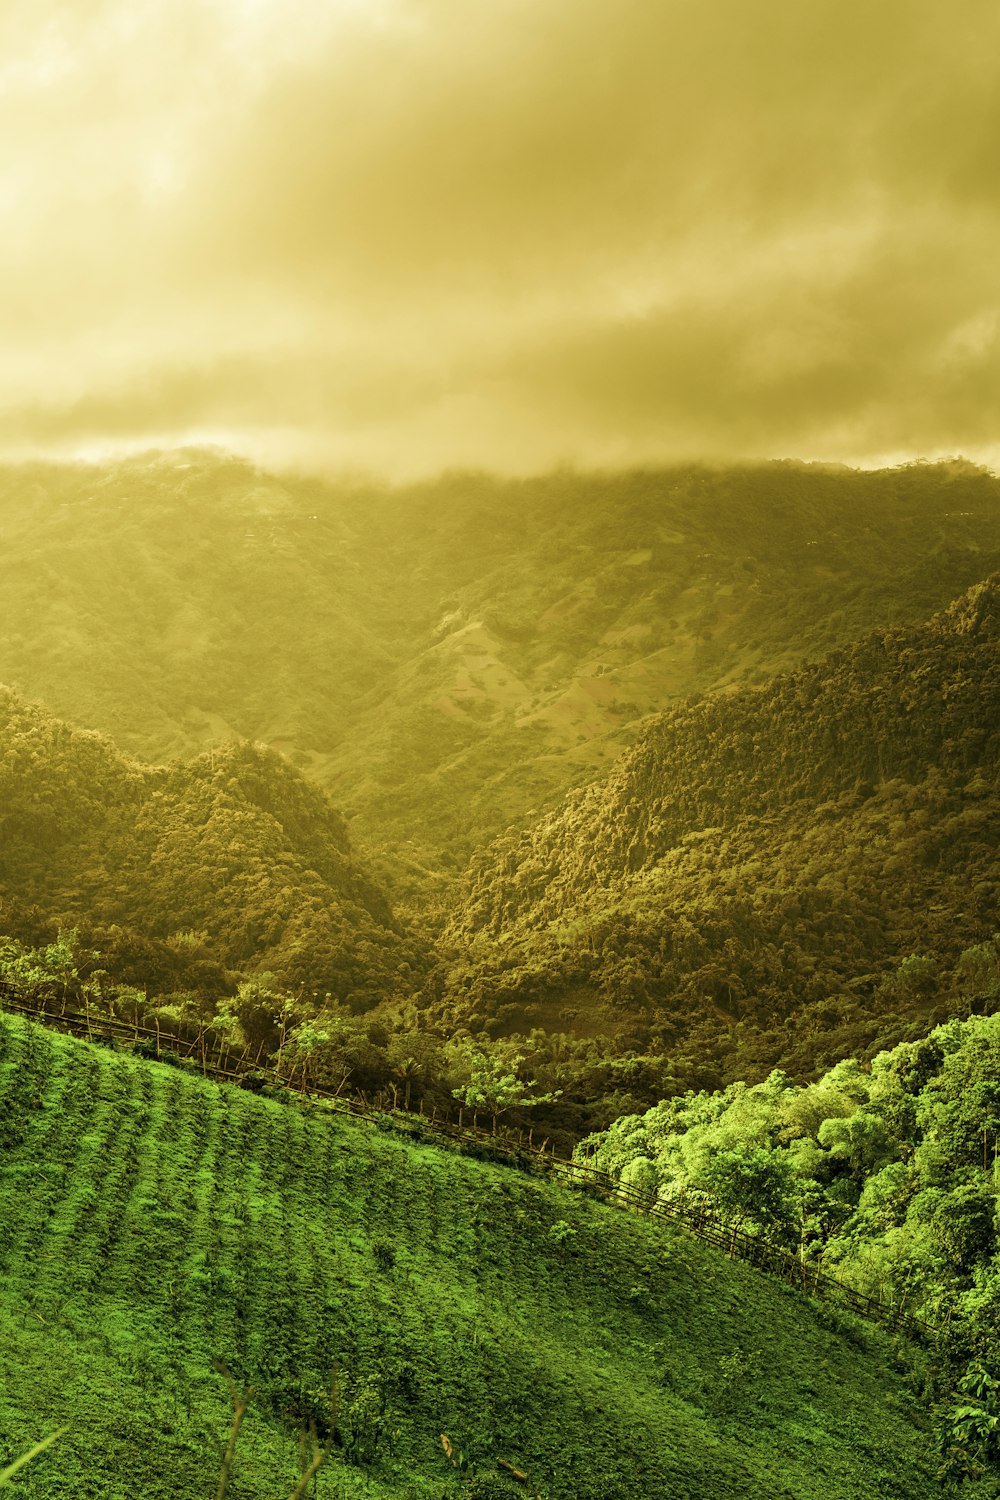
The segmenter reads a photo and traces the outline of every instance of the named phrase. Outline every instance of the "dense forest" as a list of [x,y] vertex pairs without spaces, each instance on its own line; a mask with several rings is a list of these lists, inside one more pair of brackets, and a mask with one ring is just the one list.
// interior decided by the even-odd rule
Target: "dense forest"
[[128,759],[95,732],[76,730],[6,690],[0,690],[0,891],[9,935],[25,942],[52,935],[54,926],[77,927],[110,978],[162,994],[190,990],[209,1000],[233,991],[232,971],[270,972],[277,984],[320,1005],[327,995],[364,1010],[393,990],[406,990],[420,970],[424,950],[394,922],[382,887],[352,851],[344,821],[323,795],[274,752],[251,744],[230,745],[186,763],[149,767]]
[[923,624],[880,631],[761,687],[714,695],[656,717],[605,780],[571,796],[561,812],[499,839],[471,865],[467,891],[449,931],[455,956],[447,979],[456,1014],[486,1013],[520,1026],[624,1016],[653,1028],[675,1057],[728,1082],[781,1064],[800,1074],[860,1048],[898,1039],[948,997],[951,971],[963,950],[992,936],[998,925],[998,740],[1000,736],[1000,579],[993,577]]
[[52,978],[41,952],[72,927],[76,981],[112,1005],[116,985],[145,1012],[217,1020],[243,995],[245,1040],[277,1047],[277,1014],[313,1038],[318,1074],[350,1077],[368,1092],[393,1087],[407,1056],[424,1092],[442,1102],[479,1080],[518,1078],[508,1103],[530,1107],[549,1128],[578,1135],[670,1092],[760,1078],[779,1065],[801,1080],[855,1051],[868,1056],[977,1001],[963,987],[968,955],[997,931],[998,580],[989,579],[926,623],[883,631],[764,686],[711,696],[655,718],[605,781],[570,796],[563,811],[501,838],[474,863],[450,926],[437,938],[432,925],[396,917],[324,795],[275,752],[245,743],[158,768],[125,758],[97,734],[77,731],[4,693],[1,893],[18,963]]

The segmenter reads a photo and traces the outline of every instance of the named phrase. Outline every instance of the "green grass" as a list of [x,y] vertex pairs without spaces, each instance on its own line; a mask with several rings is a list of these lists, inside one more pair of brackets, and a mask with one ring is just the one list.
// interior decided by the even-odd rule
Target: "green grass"
[[[498,1458],[531,1476],[509,1492],[562,1500],[779,1500],[936,1495],[929,1442],[886,1340],[691,1240],[528,1175],[364,1126],[241,1093],[0,1016],[0,1468],[65,1423],[71,1430],[16,1475],[11,1492],[41,1500],[188,1500],[213,1496],[231,1417],[229,1394],[212,1361],[224,1359],[238,1383],[258,1386],[236,1450],[228,1500],[281,1500],[298,1478],[296,1431],[303,1418],[325,1416],[332,1367],[340,1368],[342,1438],[315,1482],[315,1495],[380,1499],[503,1494]],[[464,1477],[447,1461],[441,1433],[470,1461]]]

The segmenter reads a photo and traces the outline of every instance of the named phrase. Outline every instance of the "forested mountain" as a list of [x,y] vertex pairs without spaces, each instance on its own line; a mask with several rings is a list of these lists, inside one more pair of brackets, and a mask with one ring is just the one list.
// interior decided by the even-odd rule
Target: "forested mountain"
[[766,685],[715,695],[658,716],[605,780],[570,796],[564,808],[522,833],[510,831],[473,864],[464,901],[450,931],[454,956],[446,981],[457,1014],[499,1015],[511,1029],[539,1022],[593,1028],[643,1016],[679,1067],[716,1066],[724,1079],[747,1076],[779,1062],[801,1073],[864,1046],[900,1039],[901,1029],[934,1013],[962,951],[992,935],[999,925],[1000,577],[994,576],[921,625],[881,631]]
[[153,767],[125,757],[97,732],[76,730],[6,689],[0,689],[0,885],[5,931],[31,939],[57,921],[80,928],[114,976],[162,992],[191,989],[218,994],[233,989],[232,971],[273,973],[276,984],[321,1001],[326,993],[362,1010],[390,992],[411,988],[422,952],[395,922],[382,888],[352,851],[344,822],[322,793],[272,750],[240,743],[186,762]]
[[29,464],[0,470],[0,531],[5,561],[4,607],[0,621],[0,680],[147,760],[195,753],[234,738],[270,743],[328,789],[362,841],[376,849],[416,896],[510,823],[557,804],[569,788],[603,773],[646,715],[691,694],[769,677],[878,626],[922,618],[1000,564],[1000,487],[993,476],[959,462],[872,473],[790,463],[723,471],[696,467],[615,474],[560,473],[526,481],[461,474],[403,488],[265,474],[245,462],[197,450],[100,466]]
[[[42,971],[60,923],[117,979],[211,1019],[242,980],[267,974],[265,1002],[308,1028],[329,995],[338,1013],[332,1070],[375,1092],[397,1084],[405,1055],[420,1056],[424,1087],[448,1100],[480,1066],[558,1099],[535,1116],[573,1136],[677,1089],[761,1078],[776,1064],[803,1078],[847,1055],[899,1041],[962,1004],[961,955],[997,931],[997,581],[975,586],[929,621],[925,617],[1000,558],[998,481],[966,464],[918,466],[875,474],[793,465],[505,480],[460,475],[403,490],[265,476],[244,463],[193,452],[99,468],[32,465],[6,471],[0,511],[11,567],[0,631],[0,670],[121,737],[128,753],[3,694],[0,873],[3,926]],[[462,1027],[478,1060],[432,1061]],[[440,880],[478,850],[455,901]],[[130,756],[188,748],[193,755],[157,766]],[[479,1054],[505,1036],[521,1038],[492,1063]],[[317,785],[324,780],[349,802],[342,818]],[[274,1046],[274,1026],[246,1018],[245,1029]],[[596,783],[601,755],[634,740]],[[347,1037],[345,1014],[379,1013]],[[445,939],[432,947],[431,931],[450,907]]]

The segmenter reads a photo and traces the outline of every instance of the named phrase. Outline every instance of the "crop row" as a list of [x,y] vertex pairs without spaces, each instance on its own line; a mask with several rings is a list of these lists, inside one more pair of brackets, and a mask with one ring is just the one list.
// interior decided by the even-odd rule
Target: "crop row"
[[[693,1216],[681,1206],[650,1205],[644,1197],[622,1187],[584,1164],[559,1160],[542,1154],[540,1160],[547,1173],[569,1186],[583,1187],[620,1207],[629,1207],[652,1214],[668,1223],[677,1223],[723,1250],[731,1257],[736,1255],[819,1296],[835,1298],[864,1315],[905,1325],[918,1335],[923,1329],[905,1317],[902,1309],[862,1295],[802,1266],[782,1249],[714,1222],[702,1205]],[[179,1162],[186,1162],[192,1178],[211,1170],[212,1144],[199,1136],[198,1123],[176,1119],[164,1123],[163,1145],[176,1150]],[[510,1153],[528,1161],[534,1153],[521,1141],[505,1141],[448,1121],[439,1121],[433,1129],[477,1151],[488,1145],[489,1155]],[[185,1297],[197,1302],[200,1288],[202,1304],[212,1289],[211,1276],[206,1278],[204,1260],[193,1259],[182,1292],[174,1283],[172,1296],[182,1305],[174,1308],[180,1314]],[[450,1205],[445,1219],[449,1252],[461,1251],[464,1259],[476,1261],[475,1236],[462,1229]],[[432,1195],[429,1202],[422,1200],[418,1206],[430,1248],[442,1248],[441,1223]],[[332,1108],[365,1118],[384,1120],[385,1116],[371,1117],[360,1103],[342,1100],[328,1101],[315,1097],[320,1113],[328,1116]],[[274,1158],[273,1143],[268,1162],[285,1176],[294,1157]],[[238,1108],[234,1099],[232,1104],[245,1120],[260,1119],[259,1113]],[[0,1119],[0,1140],[18,1130]],[[197,1201],[192,1196],[185,1211],[198,1217]],[[240,1159],[244,1165],[251,1161],[252,1153],[244,1149]],[[7,1088],[18,1094],[18,1086],[8,1076]],[[45,1017],[50,1024],[62,1025],[64,1020]],[[38,1042],[21,1038],[28,1050]],[[246,1323],[246,1312],[240,1312],[236,1321]],[[205,1249],[194,1249],[193,1256],[206,1255]],[[0,1090],[3,1086],[3,1066],[0,1062]],[[268,1143],[265,1137],[261,1147],[268,1155]],[[206,1313],[202,1307],[201,1322],[204,1327]],[[342,1184],[350,1190],[349,1176]],[[251,1288],[252,1275],[244,1283]],[[487,1259],[494,1265],[495,1255]]]

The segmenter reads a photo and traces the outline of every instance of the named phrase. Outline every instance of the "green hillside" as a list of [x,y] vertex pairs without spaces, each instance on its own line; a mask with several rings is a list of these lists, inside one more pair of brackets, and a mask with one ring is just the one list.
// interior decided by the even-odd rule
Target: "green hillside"
[[[323,1435],[331,1368],[339,1365],[341,1397],[329,1463],[318,1472],[315,1494],[380,1497],[541,1495],[550,1500],[669,1500],[761,1496],[799,1500],[935,1495],[928,1431],[880,1333],[852,1323],[691,1240],[514,1171],[205,1082],[174,1068],[141,1062],[2,1016],[0,1022],[0,1287],[5,1335],[0,1393],[0,1429],[5,1460],[67,1422],[71,1430],[17,1476],[16,1490],[38,1500],[186,1500],[213,1493],[230,1417],[228,1393],[212,1362],[224,1358],[238,1383],[258,1386],[236,1449],[230,1500],[289,1495],[298,1472],[295,1430],[312,1415]],[[470,1462],[463,1475],[447,1460],[440,1434]],[[511,1482],[498,1459],[529,1475],[527,1486]]]
[[657,717],[604,781],[571,796],[562,809],[523,833],[509,832],[472,864],[465,898],[451,929],[454,956],[447,978],[456,1015],[504,1016],[509,1030],[534,1024],[614,1027],[643,1017],[688,1083],[708,1067],[726,1080],[763,1075],[775,1064],[805,1075],[856,1050],[903,1039],[912,1023],[922,1031],[947,999],[952,971],[963,950],[994,935],[1000,901],[996,859],[1000,825],[1000,577],[993,577],[923,624],[882,631],[767,685],[704,699]]
[[[997,1235],[1000,1186],[1000,1013],[950,1020],[919,1039],[879,1053],[867,1067],[844,1059],[815,1083],[799,1086],[779,1071],[753,1088],[738,1082],[724,1091],[695,1093],[661,1102],[641,1116],[624,1117],[579,1145],[580,1158],[617,1180],[633,1181],[668,1204],[728,1188],[731,1217],[761,1225],[860,1293],[907,1305],[912,1314],[947,1332],[953,1354],[997,1364],[1000,1335],[992,1310],[1000,1300],[1000,1256]],[[995,1005],[1000,998],[1000,941],[983,947],[975,955],[981,984]],[[759,1170],[756,1182],[747,1177],[741,1203],[737,1173],[752,1164]]]
[[699,467],[603,474],[558,473],[526,481],[460,474],[397,489],[264,473],[241,460],[182,450],[104,466],[32,464],[0,469],[0,529],[6,566],[0,637],[0,680],[146,760],[193,754],[233,738],[269,743],[323,784],[354,821],[356,836],[379,850],[405,891],[421,898],[504,826],[557,803],[569,788],[603,773],[645,715],[694,693],[768,677],[880,626],[923,617],[1000,564],[999,481],[965,464],[917,465],[876,474],[788,463],[722,471]]
[[1000,1180],[1000,947],[1000,940],[971,953],[967,976],[994,1013],[950,1021],[917,1040],[878,1054],[866,1068],[851,1060],[840,1062],[816,1083],[798,1087],[780,1071],[753,1088],[739,1082],[718,1093],[694,1093],[661,1102],[641,1116],[624,1117],[577,1148],[588,1164],[670,1208],[708,1196],[729,1223],[767,1236],[884,1305],[902,1306],[939,1329],[937,1358],[949,1367],[955,1396],[938,1411],[948,1474],[958,1482],[980,1470],[1000,1477],[1000,1256],[997,1239]]
[[422,952],[396,924],[380,884],[352,851],[344,821],[321,792],[272,750],[237,743],[185,763],[151,767],[125,757],[103,736],[74,728],[0,687],[0,893],[8,931],[31,937],[40,917],[84,930],[114,976],[163,992],[192,990],[219,994],[233,988],[229,972],[271,973],[277,982],[321,1001],[327,992],[361,1009],[410,984]]

